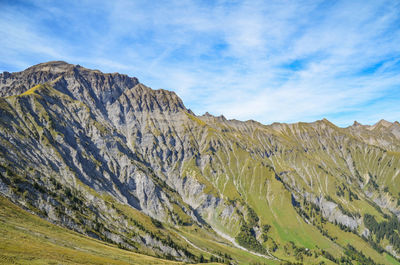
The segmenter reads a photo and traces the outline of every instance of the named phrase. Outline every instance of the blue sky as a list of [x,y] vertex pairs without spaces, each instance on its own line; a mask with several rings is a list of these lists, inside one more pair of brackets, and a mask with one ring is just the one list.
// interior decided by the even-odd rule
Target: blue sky
[[110,1],[36,1],[0,0],[0,71],[20,71],[34,64],[52,60],[61,60],[106,72],[118,72],[138,77],[141,82],[155,89],[162,88],[175,91],[196,114],[211,113],[241,120],[253,119],[263,123],[309,121],[326,118],[341,126],[351,125],[354,119],[364,124],[372,124],[383,118],[391,121],[400,120],[400,1],[284,1]]

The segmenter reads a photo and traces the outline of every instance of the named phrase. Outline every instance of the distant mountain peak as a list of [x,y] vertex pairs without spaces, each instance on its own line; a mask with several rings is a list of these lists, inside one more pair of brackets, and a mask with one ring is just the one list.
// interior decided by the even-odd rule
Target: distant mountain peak
[[382,119],[375,124],[371,126],[371,129],[375,129],[379,127],[388,128],[393,125],[392,123],[383,119]]

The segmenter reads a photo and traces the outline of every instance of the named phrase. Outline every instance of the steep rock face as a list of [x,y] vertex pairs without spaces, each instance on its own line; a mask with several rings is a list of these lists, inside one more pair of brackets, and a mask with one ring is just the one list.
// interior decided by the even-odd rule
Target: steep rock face
[[[269,249],[278,249],[275,255],[286,255],[282,246],[288,243],[287,234],[292,233],[302,238],[311,237],[319,243],[336,248],[342,243],[333,241],[322,232],[324,224],[311,223],[321,217],[330,222],[352,230],[360,235],[364,234],[362,217],[366,212],[382,216],[392,214],[399,216],[400,163],[398,151],[400,147],[398,123],[381,122],[373,126],[357,124],[347,128],[339,128],[325,119],[311,123],[282,124],[277,123],[267,126],[254,121],[243,122],[210,115],[197,116],[185,107],[182,101],[175,93],[164,90],[152,90],[133,78],[119,74],[107,74],[62,62],[50,62],[31,67],[21,73],[0,73],[0,173],[0,192],[29,209],[50,220],[91,236],[118,243],[127,248],[158,255],[171,255],[180,260],[194,260],[195,249],[185,252],[183,247],[186,241],[165,228],[155,227],[155,219],[177,227],[193,227],[204,230],[212,237],[220,238],[213,231],[230,239],[240,240],[241,233],[249,227],[253,244],[243,246],[268,256]],[[265,225],[272,225],[271,232],[261,231]],[[139,223],[133,215],[143,216]],[[298,220],[302,225],[294,226],[294,220]],[[305,243],[293,237],[296,244]],[[60,194],[68,194],[67,199],[62,199]],[[307,248],[317,243],[308,241]],[[153,223],[147,227],[143,220]],[[168,237],[160,236],[162,230]],[[305,226],[304,220],[313,226]],[[124,212],[134,212],[132,216]]]
[[[161,181],[143,164],[126,144],[123,135],[117,132],[107,120],[106,112],[93,109],[92,101],[81,101],[67,93],[62,93],[68,86],[57,89],[63,76],[49,83],[37,86],[20,95],[1,98],[1,141],[1,163],[4,174],[2,181],[2,193],[27,206],[31,205],[44,214],[48,219],[97,238],[97,233],[85,230],[98,228],[100,222],[105,230],[100,232],[109,240],[136,249],[134,241],[145,245],[160,255],[173,255],[184,260],[189,257],[178,248],[169,251],[159,251],[167,246],[159,240],[144,240],[140,237],[126,238],[127,218],[122,216],[117,222],[114,218],[120,216],[112,208],[99,206],[105,204],[104,199],[87,200],[93,196],[83,187],[89,187],[100,194],[109,194],[118,201],[129,205],[157,219],[177,222],[176,217],[172,214],[174,205],[178,204],[183,210],[193,215],[188,206],[179,204],[180,198],[170,190],[164,191],[160,186]],[[10,188],[13,175],[25,176],[24,189],[32,193],[32,197],[25,195],[27,203],[18,196],[18,191]],[[66,187],[72,199],[65,202],[60,193],[60,185]],[[87,201],[85,206],[76,206],[75,202],[79,203]],[[87,213],[94,216],[82,221]],[[149,238],[147,230],[140,232]],[[70,189],[76,190],[72,195]],[[147,245],[157,241],[155,245]],[[160,249],[160,243],[165,245]],[[130,228],[134,231],[138,228]],[[37,188],[43,186],[47,188]]]
[[358,225],[358,224],[357,220],[353,217],[343,214],[338,207],[336,203],[329,201],[328,201],[323,198],[317,198],[315,202],[320,208],[322,212],[322,215],[326,218],[331,222],[335,222],[343,225],[353,230],[357,229]]
[[[135,185],[139,190],[134,191],[136,196],[132,196],[123,183],[128,180],[132,182],[132,176],[137,170],[131,162],[137,157],[126,145],[124,136],[115,131],[112,125],[113,115],[109,121],[107,109],[113,103],[125,92],[131,95],[138,93],[137,97],[130,97],[140,101],[127,105],[133,108],[138,107],[140,111],[146,110],[153,111],[155,103],[160,102],[160,107],[169,100],[162,91],[153,93],[149,89],[139,85],[137,79],[117,74],[103,74],[98,71],[94,71],[60,62],[51,62],[32,67],[21,73],[12,74],[5,86],[1,87],[0,91],[8,95],[19,93],[19,89],[25,89],[35,82],[41,83],[50,82],[51,86],[41,87],[34,91],[38,96],[34,99],[19,97],[6,99],[4,104],[21,104],[21,110],[28,112],[32,109],[37,112],[36,107],[49,112],[48,121],[44,121],[47,125],[53,125],[59,128],[53,128],[58,134],[53,140],[65,150],[58,150],[67,165],[80,175],[80,179],[92,187],[112,191],[117,198],[145,211],[156,218],[163,219],[164,214],[162,208],[169,204],[165,203],[165,195],[155,187],[151,179],[144,174],[136,174]],[[30,155],[27,161],[35,162],[35,166],[39,166],[43,158],[54,159],[47,154],[34,156]],[[55,122],[59,117],[63,117],[64,122],[63,126]],[[90,161],[82,156],[86,152],[94,161]],[[40,125],[45,125],[42,121],[34,119]],[[40,143],[35,142],[31,144],[32,148]],[[26,144],[21,142],[16,145],[20,147]],[[10,90],[10,86],[17,86],[15,90]],[[117,189],[113,188],[113,184],[117,184]],[[16,155],[13,160],[19,160]],[[153,210],[147,210],[147,206]],[[179,102],[181,108],[183,103]],[[10,116],[10,120],[15,118]]]

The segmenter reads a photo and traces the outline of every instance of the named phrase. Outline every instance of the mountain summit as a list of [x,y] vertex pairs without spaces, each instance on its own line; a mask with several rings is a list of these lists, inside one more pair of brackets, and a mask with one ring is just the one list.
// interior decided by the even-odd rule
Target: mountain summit
[[59,61],[37,64],[21,72],[0,74],[0,193],[14,203],[46,220],[94,238],[117,245],[121,248],[148,255],[188,262],[218,261],[228,264],[271,264],[303,262],[307,264],[377,264],[399,264],[400,254],[400,125],[383,120],[372,126],[357,124],[341,129],[325,119],[311,123],[281,124],[263,125],[255,121],[241,122],[211,115],[197,116],[184,106],[182,101],[173,91],[154,90],[142,84],[135,78],[116,73],[108,74]]

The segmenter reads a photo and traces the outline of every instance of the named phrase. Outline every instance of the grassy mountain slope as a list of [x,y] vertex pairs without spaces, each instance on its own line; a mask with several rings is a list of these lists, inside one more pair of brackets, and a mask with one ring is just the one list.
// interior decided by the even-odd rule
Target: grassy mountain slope
[[0,233],[1,237],[0,246],[0,264],[144,264],[183,264],[183,263],[165,260],[143,255],[120,249],[116,246],[73,232],[69,230],[50,223],[17,207],[4,197],[0,196],[0,218],[1,228]]
[[[258,126],[239,130],[228,124],[221,129],[221,125],[205,117],[206,126],[210,126],[216,130],[225,131],[224,135],[210,141],[220,143],[214,147],[211,164],[213,173],[204,169],[204,174],[214,187],[231,199],[242,200],[241,204],[251,205],[259,218],[262,225],[268,224],[272,225],[271,236],[280,247],[274,254],[283,258],[289,254],[285,249],[287,242],[292,241],[298,246],[314,249],[318,247],[327,249],[338,258],[346,252],[346,244],[351,244],[378,262],[385,262],[384,257],[378,254],[359,237],[354,235],[363,233],[362,226],[358,226],[362,215],[368,212],[380,216],[393,214],[391,210],[378,208],[372,198],[379,197],[382,191],[386,190],[386,198],[390,198],[392,205],[396,203],[398,184],[396,172],[399,161],[394,154],[388,154],[384,150],[368,145],[355,139],[345,131],[325,121],[308,124]],[[329,210],[324,217],[319,209],[310,219],[311,205],[316,206],[315,195],[335,202],[335,207],[340,212],[339,216],[330,216]],[[376,180],[380,183],[372,187],[370,180],[362,180],[359,174],[368,175],[368,170],[380,173]],[[226,148],[223,142],[232,136],[231,142],[240,137],[239,145]],[[233,191],[226,188],[230,181],[236,182]],[[390,176],[391,181],[389,188],[382,188],[385,184]],[[369,157],[365,152],[374,154],[375,159]],[[260,151],[266,151],[270,154],[260,154]],[[381,156],[385,162],[379,162]],[[353,221],[347,223],[346,218]],[[353,233],[345,232],[353,229]],[[321,140],[320,134],[325,135]],[[323,203],[316,208],[323,207]],[[293,200],[299,200],[293,204]],[[223,183],[219,178],[224,179]]]

